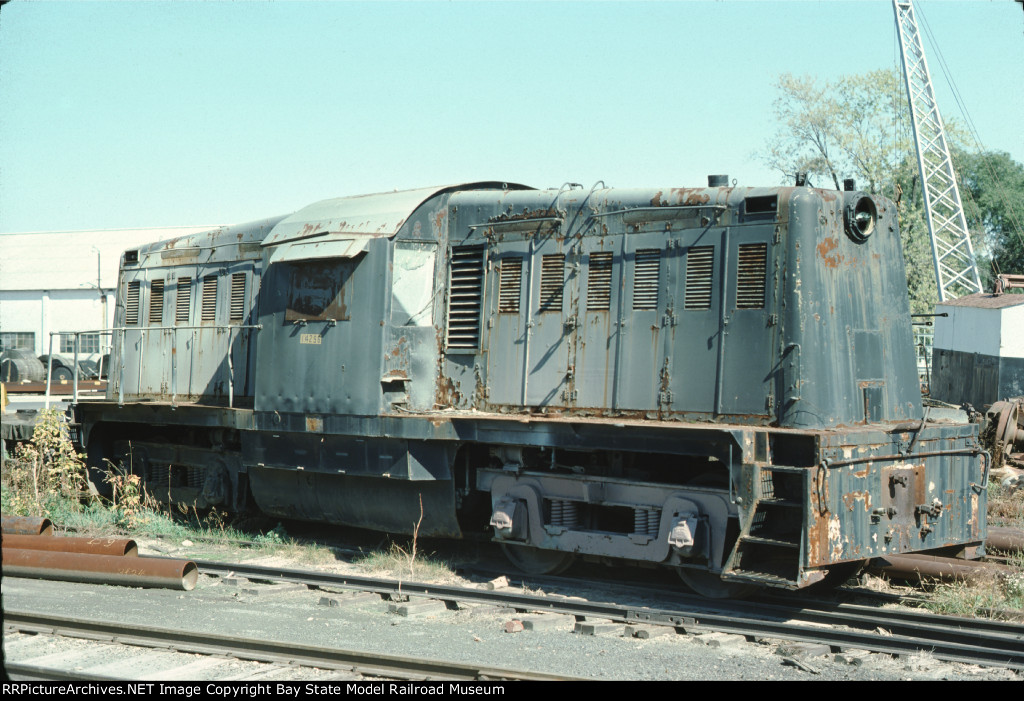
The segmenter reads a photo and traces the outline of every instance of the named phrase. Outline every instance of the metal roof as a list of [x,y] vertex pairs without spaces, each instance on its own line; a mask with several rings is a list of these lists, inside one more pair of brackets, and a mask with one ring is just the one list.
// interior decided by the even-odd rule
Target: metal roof
[[281,221],[264,241],[263,246],[274,246],[282,243],[324,234],[339,234],[345,237],[358,236],[393,236],[418,207],[427,200],[442,192],[468,188],[491,189],[533,189],[523,185],[495,182],[480,182],[460,185],[452,185],[329,199],[309,205]]
[[1018,306],[1024,304],[1024,294],[1005,293],[998,295],[983,293],[976,293],[971,295],[938,302],[936,306],[951,306],[996,309]]

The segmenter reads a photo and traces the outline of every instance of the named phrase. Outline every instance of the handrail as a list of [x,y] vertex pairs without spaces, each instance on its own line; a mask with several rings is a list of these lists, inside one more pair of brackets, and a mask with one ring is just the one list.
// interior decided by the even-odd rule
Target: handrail
[[[51,386],[51,377],[53,358],[53,337],[58,335],[63,336],[74,336],[74,349],[73,403],[78,403],[78,383],[79,379],[78,358],[81,335],[109,335],[118,334],[118,355],[119,361],[118,388],[118,406],[124,406],[124,376],[125,372],[124,353],[125,338],[128,331],[136,331],[142,334],[152,331],[166,332],[191,331],[209,329],[228,332],[228,382],[229,408],[233,408],[234,392],[234,368],[230,350],[235,330],[260,330],[264,327],[260,324],[206,324],[204,325],[145,326],[122,326],[99,330],[67,331],[50,332],[45,408],[49,410]],[[177,332],[172,337],[172,357],[171,402],[172,408],[176,407],[177,383],[176,361],[177,349]],[[112,374],[108,367],[108,377]]]
[[[73,383],[73,390],[72,401],[77,404],[78,399],[79,365],[80,335],[112,335],[113,329],[102,329],[100,330],[63,331],[49,332],[48,355],[45,398],[44,408],[48,410],[50,407],[53,360],[53,336],[74,336]],[[98,367],[102,374],[102,355]]]

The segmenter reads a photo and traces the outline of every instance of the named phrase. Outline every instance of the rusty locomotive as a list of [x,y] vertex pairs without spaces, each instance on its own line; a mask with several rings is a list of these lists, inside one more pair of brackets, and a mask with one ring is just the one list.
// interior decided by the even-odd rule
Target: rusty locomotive
[[490,535],[525,572],[557,572],[579,557],[674,568],[691,587],[710,596],[734,596],[754,585],[799,589],[888,553],[943,549],[971,556],[986,538],[985,456],[974,425],[928,418],[920,400],[895,206],[876,195],[801,187],[739,188],[712,177],[707,187],[657,190],[567,186],[555,191],[491,182],[326,200],[284,216],[160,242],[123,254],[108,395],[74,407],[96,491],[111,464],[138,474],[157,498],[237,510],[255,506],[269,515],[407,533],[438,536]]

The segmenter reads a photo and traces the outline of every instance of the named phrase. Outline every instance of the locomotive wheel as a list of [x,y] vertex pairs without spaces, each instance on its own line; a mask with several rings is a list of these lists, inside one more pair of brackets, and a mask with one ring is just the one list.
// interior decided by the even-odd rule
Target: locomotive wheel
[[754,584],[725,581],[719,576],[708,571],[684,568],[678,568],[677,573],[686,585],[696,593],[707,598],[720,599],[738,599],[747,597],[760,589],[758,585]]
[[573,563],[575,559],[572,554],[558,551],[547,550],[526,546],[502,543],[501,547],[506,557],[520,570],[526,573],[535,575],[560,574],[569,568]]
[[[749,596],[761,588],[755,584],[724,581],[720,576],[705,570],[682,568],[678,568],[677,573],[684,583],[696,593],[707,598],[720,599],[737,599]],[[695,486],[704,486],[725,490],[729,488],[729,474],[721,469],[702,473],[693,478],[689,483]],[[730,551],[735,540],[737,533],[727,532],[726,552]],[[728,530],[733,531],[737,526],[733,526]]]

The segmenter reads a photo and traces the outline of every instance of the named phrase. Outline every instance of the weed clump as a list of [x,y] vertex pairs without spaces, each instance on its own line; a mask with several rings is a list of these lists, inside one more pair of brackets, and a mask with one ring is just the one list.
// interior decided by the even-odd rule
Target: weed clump
[[83,503],[88,497],[85,462],[75,451],[62,416],[55,408],[41,411],[33,433],[32,442],[16,444],[11,457],[4,461],[0,482],[2,486],[2,506],[5,514],[43,516],[53,519],[61,519],[70,512],[81,512]]

